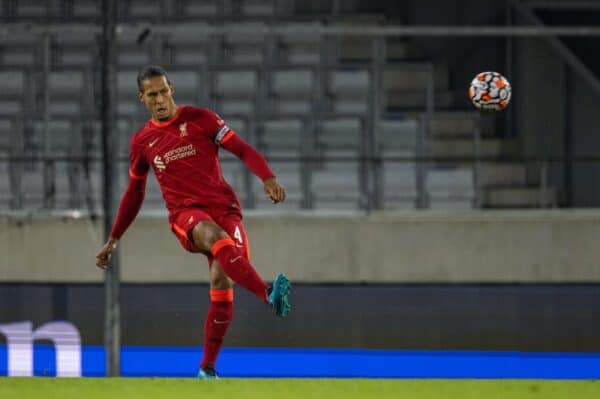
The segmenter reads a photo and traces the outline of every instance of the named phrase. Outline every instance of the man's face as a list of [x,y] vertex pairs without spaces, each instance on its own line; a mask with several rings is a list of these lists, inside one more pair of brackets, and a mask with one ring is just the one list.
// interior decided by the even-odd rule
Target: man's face
[[144,103],[151,115],[152,119],[163,122],[168,120],[176,114],[177,110],[173,98],[174,89],[167,81],[166,76],[155,76],[142,81],[142,89],[139,93],[139,100]]

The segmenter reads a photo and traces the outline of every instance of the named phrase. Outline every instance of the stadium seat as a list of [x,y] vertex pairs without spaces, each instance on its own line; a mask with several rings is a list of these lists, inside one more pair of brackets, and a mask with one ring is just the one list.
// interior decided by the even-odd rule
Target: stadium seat
[[[81,152],[81,145],[82,141],[80,124],[70,119],[54,119],[49,122],[47,131],[48,135],[48,149],[51,154],[75,154]],[[45,132],[44,127],[45,123],[42,121],[36,121],[34,124],[33,150],[41,154],[45,153]]]
[[103,199],[103,170],[99,162],[92,162],[90,165],[89,176],[84,175],[82,178],[82,193],[84,200],[89,199],[95,209],[102,209]]
[[7,155],[11,150],[11,137],[14,133],[15,128],[13,121],[10,119],[0,119],[0,155]]
[[151,64],[150,50],[146,44],[138,45],[135,40],[138,38],[132,36],[130,37],[120,37],[119,40],[117,52],[117,61],[120,68],[131,68],[140,69],[144,66]]
[[398,152],[404,155],[408,153],[414,154],[417,148],[418,122],[413,119],[395,119],[385,118],[380,121],[379,137],[378,137],[381,155],[393,155]]
[[55,165],[55,196],[54,209],[58,209],[62,210],[67,209],[78,209],[82,207],[83,203],[82,186],[81,165],[76,163],[56,162]]
[[11,161],[6,158],[11,155],[19,156],[23,154],[23,139],[24,133],[22,127],[22,122],[17,118],[12,117],[5,119],[0,119],[0,158],[4,158],[0,163],[0,208],[19,208],[23,205],[19,202],[22,200],[22,191],[20,187],[22,179],[21,173],[23,169],[23,163]]
[[117,74],[117,111],[119,118],[130,118],[136,121],[141,121],[147,119],[146,111],[143,104],[141,104],[138,97],[137,70],[129,70],[125,71],[119,71]]
[[245,181],[246,167],[240,159],[227,151],[220,151],[219,156],[220,163],[222,172],[225,179],[234,189],[240,198],[241,202],[245,200]]
[[[335,61],[342,64],[359,63],[363,65],[371,63],[373,55],[373,37],[365,36],[331,37],[332,46],[336,46],[329,51],[335,55]],[[380,14],[352,13],[335,16],[335,25],[350,28],[357,26],[376,27],[380,27],[384,18]]]
[[274,205],[265,197],[263,186],[258,179],[253,177],[253,189],[255,200],[255,208],[263,210],[276,212],[290,210],[297,210],[301,208],[303,196],[301,181],[301,174],[302,168],[299,161],[270,161],[269,164],[274,173],[276,174],[278,182],[282,184],[286,189],[286,200],[282,203]]
[[21,115],[24,108],[24,101],[26,101],[26,81],[29,77],[23,71],[13,70],[7,70],[3,71],[0,71],[0,81],[3,82],[2,93],[2,97],[0,100],[0,116],[12,117],[15,115]]
[[[427,86],[430,73],[426,64],[414,63],[416,64],[400,64],[389,64],[383,72],[384,102],[384,106],[388,109],[422,109],[426,106],[427,94]],[[437,105],[446,104],[449,100],[444,91],[448,86],[448,69],[436,67],[433,72],[433,83],[436,91],[435,100]]]
[[0,99],[0,116],[10,116],[22,114],[24,109],[23,105],[21,101],[15,100],[8,100]]
[[317,208],[332,209],[356,209],[360,208],[361,194],[359,180],[359,165],[355,162],[324,162],[318,170],[315,170],[312,176],[312,193],[314,202]]
[[7,71],[0,71],[0,78],[3,83],[2,87],[2,91],[3,97],[8,96],[11,98],[17,98],[24,94],[25,78],[24,72],[16,70],[11,70]]
[[329,74],[328,91],[333,111],[338,113],[355,114],[365,115],[369,109],[369,99],[371,84],[371,78],[370,74],[367,70],[355,69],[350,70],[339,70],[333,71]]
[[196,18],[215,17],[220,14],[220,9],[222,5],[220,0],[206,0],[202,1],[190,0],[181,0],[181,7],[179,16],[188,18],[192,19]]
[[203,65],[207,65],[209,60],[213,63],[218,63],[217,54],[217,50],[221,43],[219,40],[215,40],[214,36],[196,34],[184,29],[174,29],[163,35],[163,47],[164,45],[163,56],[164,60],[170,65],[181,68],[187,67],[192,68],[197,68]]
[[264,18],[273,17],[276,13],[276,2],[272,0],[243,0],[241,3],[241,12],[243,16],[252,17],[257,17]]
[[225,58],[228,63],[242,65],[260,65],[264,63],[265,59],[265,36],[259,33],[267,26],[261,22],[239,22],[234,24],[236,28],[245,28],[252,32],[257,32],[257,34],[249,34],[227,33],[223,35],[223,41]]
[[235,131],[237,135],[241,137],[246,141],[253,144],[253,133],[249,125],[248,121],[245,117],[238,115],[233,115],[219,114],[225,122],[227,126],[228,126]]
[[161,17],[159,17],[163,11],[161,8],[161,2],[157,0],[129,0],[128,18],[135,20],[148,20],[155,21]]
[[302,142],[301,144],[302,137],[305,132],[305,128],[301,119],[283,118],[281,119],[269,119],[264,121],[258,132],[259,142],[259,147],[265,155],[285,156],[288,155],[297,159],[301,154]]
[[76,19],[88,19],[97,18],[101,16],[101,2],[97,0],[78,0],[73,2],[71,11],[72,15]]
[[[280,63],[292,65],[317,65],[321,62],[320,41],[318,35],[311,35],[304,34],[300,35],[282,35],[277,38],[277,47],[279,50],[277,57]],[[295,28],[310,29],[320,25],[320,23],[290,23],[286,25],[292,30]]]
[[[47,140],[47,152],[44,126],[44,122],[38,120],[34,124],[34,133],[29,150],[38,155],[50,154],[55,155],[82,155],[82,147],[81,126],[79,122],[67,119],[53,119],[49,123],[47,132],[48,136]],[[60,160],[49,164],[54,171],[53,176],[55,187],[53,199],[54,203],[54,209],[65,209],[81,206],[81,164]],[[31,184],[42,183],[41,187],[37,188],[33,196],[26,199],[36,202],[44,196],[43,176],[45,166],[41,162],[34,164],[33,169],[28,172],[26,178]],[[32,187],[28,184],[27,188]]]
[[315,72],[310,69],[292,69],[288,69],[276,70],[271,73],[270,98],[270,103],[269,110],[278,113],[288,115],[308,115],[313,111],[314,94],[317,90],[315,86]]
[[16,17],[20,20],[41,21],[47,18],[51,15],[51,2],[42,2],[34,0],[20,0],[16,2]]
[[[389,209],[407,209],[414,208],[416,199],[418,194],[416,186],[416,166],[414,163],[387,161],[382,164],[383,204],[384,208]],[[415,154],[407,153],[407,157]]]
[[317,121],[317,150],[326,157],[331,155],[344,156],[356,156],[360,155],[363,148],[362,141],[362,135],[364,131],[363,121],[357,117],[337,117],[333,116]]
[[29,35],[11,35],[13,36],[4,37],[2,40],[0,55],[0,64],[4,67],[14,67],[23,68],[24,66],[31,67],[35,65],[35,57],[36,49],[39,40],[35,36]]
[[[409,209],[414,207],[417,195],[416,178],[417,167],[415,161],[404,161],[389,159],[383,161],[381,170],[382,178],[383,203],[385,209]],[[418,132],[418,122],[413,119],[402,119],[386,118],[381,120],[378,138],[380,155],[384,157],[414,158],[416,154],[416,143]]]
[[117,123],[118,135],[118,151],[120,156],[128,157],[130,148],[130,143],[131,139],[137,130],[143,127],[130,119],[120,118]]
[[162,193],[156,179],[151,172],[148,177],[147,182],[146,190],[146,194],[143,205],[144,209],[160,210],[165,209]]
[[183,105],[203,106],[200,104],[201,96],[201,86],[200,88],[201,81],[196,71],[192,70],[169,70],[169,78],[175,89],[174,97],[177,104]]
[[[111,127],[117,126],[117,144],[119,156],[127,157],[129,155],[130,141],[132,137],[142,126],[142,125],[128,118],[121,117],[117,121],[116,125],[112,124]],[[82,133],[82,143],[88,143],[89,147],[87,150],[92,154],[98,155],[102,155],[102,138],[101,125],[100,121],[94,121],[91,125],[91,131],[88,133],[92,136],[88,138]]]
[[426,177],[426,187],[429,197],[430,207],[434,209],[468,209],[473,207],[474,190],[472,169],[460,168],[448,168],[446,169],[436,169],[428,171]]
[[[8,162],[4,162],[0,161],[0,209],[6,209],[11,206],[12,192],[10,181],[10,166]],[[0,156],[6,155],[4,151],[0,149]]]
[[78,35],[74,35],[70,33],[59,33],[55,34],[55,58],[58,65],[69,67],[77,67],[88,68],[92,66],[99,56],[99,49],[96,38],[96,34],[92,32],[82,32]]
[[223,114],[233,114],[252,115],[255,111],[256,102],[258,95],[258,86],[259,84],[257,71],[252,70],[221,70],[213,72],[213,79],[214,83],[212,96],[216,98],[218,111]]
[[38,209],[44,207],[44,196],[45,198],[44,190],[43,169],[41,163],[37,162],[30,166],[26,167],[23,173],[21,181],[23,193],[24,193],[23,200],[23,207],[30,209]]
[[48,80],[49,100],[49,111],[51,115],[56,115],[76,117],[82,117],[82,113],[90,111],[86,107],[85,97],[90,96],[90,92],[86,90],[90,81],[86,82],[86,78],[83,72],[76,70],[64,70],[50,72]]

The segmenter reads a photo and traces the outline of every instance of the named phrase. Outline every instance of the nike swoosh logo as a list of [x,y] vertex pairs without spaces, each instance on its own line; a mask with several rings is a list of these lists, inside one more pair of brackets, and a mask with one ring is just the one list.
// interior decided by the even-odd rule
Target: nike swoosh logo
[[215,319],[212,321],[216,324],[225,324],[230,322],[229,320],[219,321],[216,319]]
[[156,139],[151,142],[150,142],[148,146],[151,147],[153,147],[155,143],[160,139],[158,138]]
[[239,259],[243,257],[242,256],[238,256],[230,260],[230,263],[233,263]]

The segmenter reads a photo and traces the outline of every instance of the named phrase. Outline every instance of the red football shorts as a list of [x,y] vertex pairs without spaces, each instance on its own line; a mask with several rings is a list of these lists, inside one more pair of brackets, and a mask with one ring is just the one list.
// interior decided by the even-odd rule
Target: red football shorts
[[[250,251],[247,236],[239,214],[228,211],[224,211],[212,209],[188,208],[177,213],[170,221],[172,230],[185,250],[194,253],[200,252],[194,243],[191,235],[194,227],[201,221],[210,221],[215,223],[221,227],[235,242],[236,247],[240,249],[248,260],[250,259]],[[208,261],[210,266],[214,259],[212,255],[208,255]]]

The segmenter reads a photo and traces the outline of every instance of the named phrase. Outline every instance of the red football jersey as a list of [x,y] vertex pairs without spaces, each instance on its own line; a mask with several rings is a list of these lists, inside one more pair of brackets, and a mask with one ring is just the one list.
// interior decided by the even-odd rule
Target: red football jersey
[[224,180],[218,158],[218,150],[220,145],[235,135],[218,115],[210,110],[188,106],[179,106],[176,116],[163,124],[151,119],[132,138],[130,148],[130,177],[135,178],[145,177],[151,166],[159,183],[166,206],[170,214],[191,206],[226,209],[240,212],[240,203],[232,187]]

